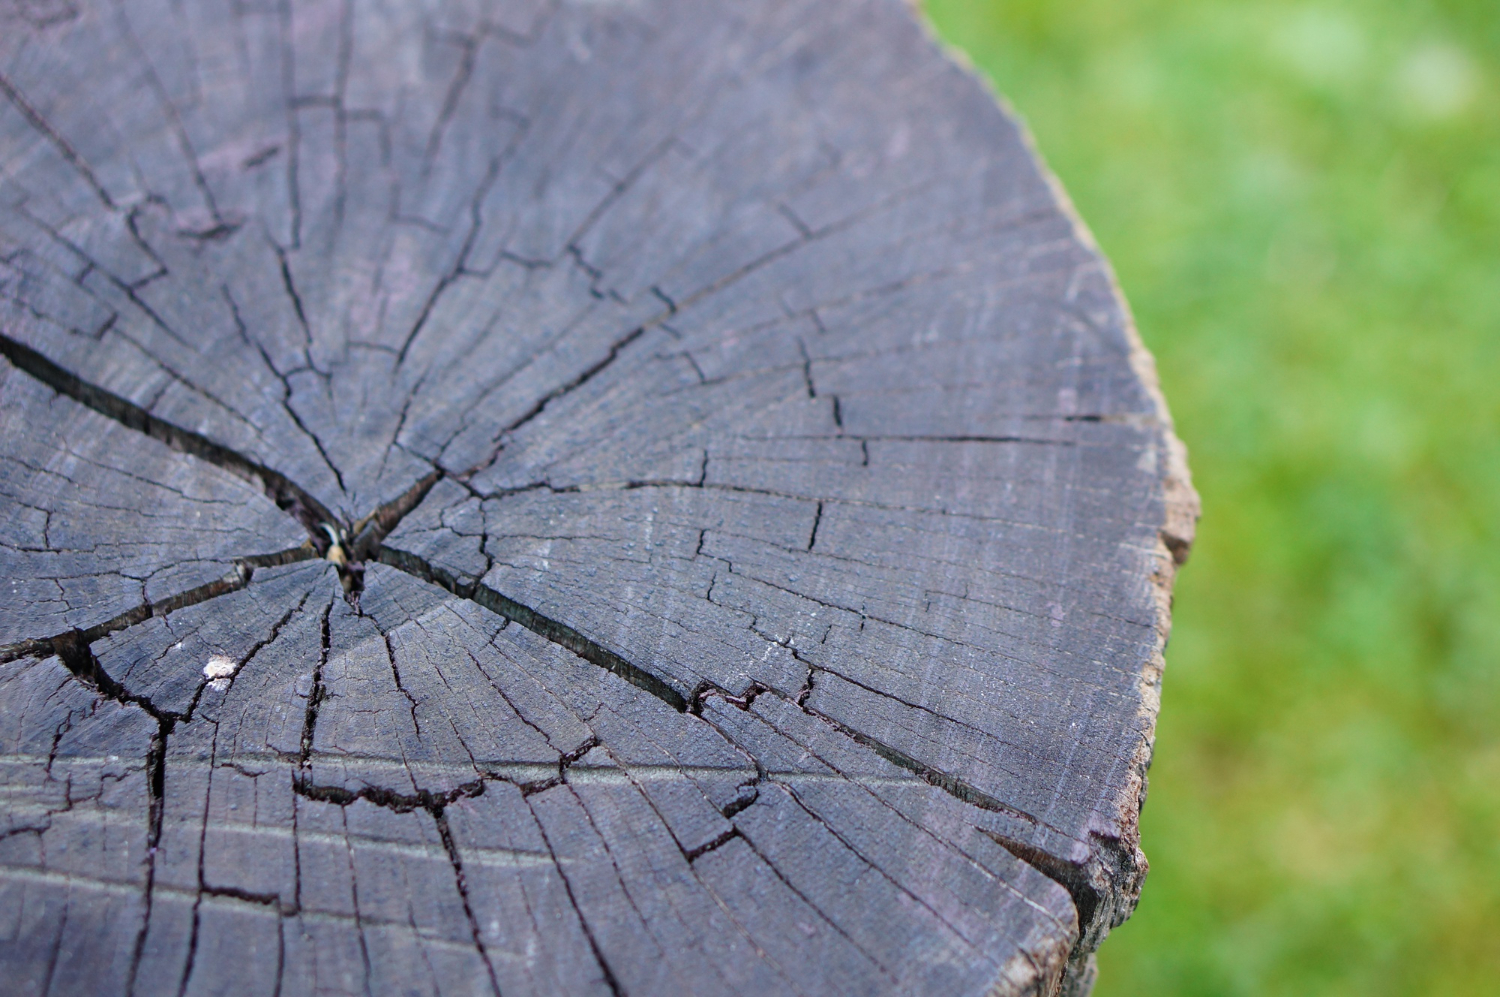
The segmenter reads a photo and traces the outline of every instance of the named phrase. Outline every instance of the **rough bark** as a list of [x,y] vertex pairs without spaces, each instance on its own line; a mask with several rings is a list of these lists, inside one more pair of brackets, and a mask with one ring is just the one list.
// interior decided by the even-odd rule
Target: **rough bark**
[[1087,990],[1096,945],[1132,911],[1146,866],[1137,842],[1174,572],[1190,544],[1197,503],[1153,373],[1105,264],[1013,121],[971,75],[947,60],[897,0],[512,0],[502,3],[5,0],[0,18],[0,578],[0,975],[15,994],[1052,994]]

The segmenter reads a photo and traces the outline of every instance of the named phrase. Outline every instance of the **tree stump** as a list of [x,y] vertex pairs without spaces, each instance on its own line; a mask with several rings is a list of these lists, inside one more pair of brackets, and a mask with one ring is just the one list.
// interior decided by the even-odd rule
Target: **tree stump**
[[0,975],[14,994],[1081,994],[1090,987],[1093,949],[1133,908],[1146,867],[1138,842],[1174,570],[1191,541],[1196,501],[1152,371],[1104,262],[1013,121],[896,0],[454,0],[450,3],[256,0],[8,0],[0,9],[0,483],[5,497],[0,622]]

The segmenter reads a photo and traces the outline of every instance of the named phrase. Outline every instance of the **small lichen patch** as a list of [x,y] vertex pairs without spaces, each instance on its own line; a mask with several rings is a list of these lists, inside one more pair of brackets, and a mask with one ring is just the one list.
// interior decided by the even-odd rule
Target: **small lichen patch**
[[238,666],[234,659],[224,655],[212,655],[203,668],[204,675],[210,680],[209,685],[216,690],[221,691],[228,687],[230,678],[234,675]]

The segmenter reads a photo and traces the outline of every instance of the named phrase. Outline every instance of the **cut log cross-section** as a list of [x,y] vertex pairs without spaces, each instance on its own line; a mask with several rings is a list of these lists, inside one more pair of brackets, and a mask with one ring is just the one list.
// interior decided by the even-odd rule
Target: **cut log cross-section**
[[1152,369],[1103,261],[1015,123],[898,0],[402,0],[6,0],[0,12],[0,702],[0,989],[22,995],[1084,994],[1102,936],[1132,912],[1146,868],[1136,828],[1152,746],[1172,578],[1190,543],[1197,505]]

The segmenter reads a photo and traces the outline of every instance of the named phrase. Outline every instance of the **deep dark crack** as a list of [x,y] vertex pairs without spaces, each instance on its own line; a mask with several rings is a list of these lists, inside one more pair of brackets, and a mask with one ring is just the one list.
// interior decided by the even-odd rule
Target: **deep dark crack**
[[156,417],[137,405],[107,390],[84,381],[29,346],[0,332],[0,352],[14,365],[60,393],[129,428],[154,438],[179,451],[207,461],[261,488],[276,505],[302,523],[312,537],[318,537],[320,523],[337,522],[332,513],[315,498],[280,473],[206,437]]

